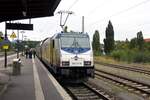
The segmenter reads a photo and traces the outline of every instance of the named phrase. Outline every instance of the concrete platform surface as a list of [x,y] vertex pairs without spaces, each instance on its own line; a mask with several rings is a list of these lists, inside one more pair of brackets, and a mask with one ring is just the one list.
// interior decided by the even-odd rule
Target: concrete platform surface
[[[22,66],[21,67],[21,75],[18,75],[14,76],[10,73],[12,73],[12,67],[8,68],[7,71],[7,80],[4,76],[3,78],[5,79],[2,79],[7,81],[10,80],[6,91],[0,96],[0,100],[71,100],[70,96],[64,90],[54,78],[46,69],[40,61],[36,58],[30,59],[26,59],[25,57],[21,57]],[[9,78],[8,75],[11,75]],[[1,76],[1,72],[0,74]]]

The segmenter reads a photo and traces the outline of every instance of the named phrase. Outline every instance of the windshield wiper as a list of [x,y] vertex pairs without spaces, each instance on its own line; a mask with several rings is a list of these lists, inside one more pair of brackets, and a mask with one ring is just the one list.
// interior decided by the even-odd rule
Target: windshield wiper
[[77,42],[75,36],[72,44],[71,47],[80,48],[81,48],[81,47],[78,42],[78,40]]

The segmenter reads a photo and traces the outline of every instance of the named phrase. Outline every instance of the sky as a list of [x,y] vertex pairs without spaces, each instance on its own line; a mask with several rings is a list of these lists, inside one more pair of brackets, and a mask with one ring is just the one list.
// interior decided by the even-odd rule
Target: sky
[[[137,32],[142,31],[144,39],[145,38],[150,38],[150,0],[61,0],[60,4],[59,5],[54,13],[54,16],[41,18],[32,19],[31,22],[34,26],[34,30],[32,31],[26,31],[22,32],[20,29],[20,33],[24,33],[23,35],[27,37],[27,39],[34,40],[42,40],[47,37],[50,37],[56,33],[60,32],[61,31],[60,22],[60,14],[58,14],[58,11],[71,11],[75,14],[71,14],[68,19],[66,23],[66,27],[67,25],[68,27],[69,32],[71,30],[79,32],[83,31],[82,30],[82,16],[84,16],[85,20],[85,32],[86,32],[90,35],[91,41],[95,30],[98,30],[100,35],[100,42],[103,43],[103,39],[105,38],[105,31],[108,24],[108,21],[111,20],[114,29],[115,39],[116,40],[126,40],[126,38],[131,39],[135,37],[136,37]],[[0,23],[0,32],[1,30],[4,34],[4,23]],[[16,22],[28,23],[28,20],[23,20],[19,21],[13,21]],[[14,31],[17,35],[17,31],[13,30],[7,31],[9,35],[10,34]],[[65,20],[66,14],[64,14],[63,17],[63,21]],[[22,34],[20,34],[19,38],[22,39]]]

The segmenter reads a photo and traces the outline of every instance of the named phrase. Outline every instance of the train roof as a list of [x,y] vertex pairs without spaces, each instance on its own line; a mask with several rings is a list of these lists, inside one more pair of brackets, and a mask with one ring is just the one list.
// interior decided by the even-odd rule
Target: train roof
[[50,38],[46,38],[40,42],[40,46],[48,39]]
[[41,41],[40,45],[41,45],[48,39],[52,39],[59,38],[65,36],[63,37],[68,37],[72,36],[70,37],[75,36],[86,37],[90,38],[89,37],[88,33],[74,32],[63,33],[65,32],[61,33],[57,33],[55,34],[51,37],[45,38],[45,39]]
[[65,37],[69,37],[72,36],[70,37],[75,36],[85,37],[89,37],[90,36],[86,33],[76,32],[70,32],[66,33],[62,32],[64,33],[59,33],[55,34],[52,38],[59,38],[65,36]]

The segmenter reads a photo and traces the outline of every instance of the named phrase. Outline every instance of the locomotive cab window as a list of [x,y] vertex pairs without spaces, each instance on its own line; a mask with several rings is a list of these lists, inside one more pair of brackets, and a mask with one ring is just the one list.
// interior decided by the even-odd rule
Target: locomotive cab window
[[80,48],[90,48],[89,38],[88,37],[84,37],[72,36],[64,36],[62,37],[61,38],[61,47],[64,48],[69,48],[67,47],[72,48],[77,48],[75,47]]

